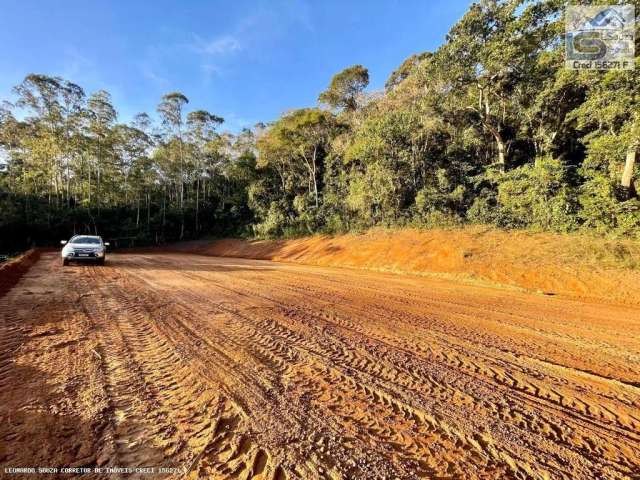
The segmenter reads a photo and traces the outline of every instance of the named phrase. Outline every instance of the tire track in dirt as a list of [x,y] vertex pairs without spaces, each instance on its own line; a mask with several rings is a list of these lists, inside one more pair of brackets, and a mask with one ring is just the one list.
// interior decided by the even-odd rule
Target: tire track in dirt
[[[555,442],[564,440],[565,443],[570,444],[573,448],[577,445],[582,445],[582,454],[586,453],[592,455],[602,454],[603,444],[606,449],[607,444],[611,442],[611,437],[607,440],[605,440],[599,445],[592,442],[585,442],[585,437],[573,435],[569,442],[561,438],[561,434],[562,430],[558,424],[553,422],[540,423],[539,415],[536,415],[536,410],[540,410],[540,406],[534,406],[535,411],[523,412],[514,411],[510,408],[501,410],[502,421],[508,420],[507,415],[509,415],[513,421],[519,423],[519,426],[525,429],[533,429],[540,433],[546,434]],[[522,385],[511,375],[505,374],[504,369],[502,372],[493,367],[489,368],[482,367],[476,363],[468,363],[460,362],[459,357],[456,361],[458,365],[449,365],[459,368],[464,365],[494,380],[498,380],[510,389],[512,389],[517,386],[522,392],[534,395],[538,391],[527,382]],[[628,467],[633,467],[633,464],[624,465],[623,461],[622,471],[618,474],[622,474]],[[296,312],[292,315],[299,321],[302,315],[300,312]],[[526,404],[527,400],[520,398],[515,398],[514,401]],[[550,412],[549,416],[550,420],[557,412]],[[566,403],[560,406],[565,408],[572,405]],[[237,284],[243,282],[241,281],[234,283],[234,288],[238,289]],[[379,375],[380,371],[372,372],[375,375]],[[590,433],[586,438],[590,440],[592,435]],[[603,426],[595,425],[599,429]],[[635,437],[629,440],[635,441]],[[620,432],[613,432],[615,435]],[[182,295],[186,295],[183,291]]]
[[[385,304],[400,308],[408,314],[419,311],[422,318],[428,320],[430,328],[445,332],[452,327],[449,318],[462,321],[456,326],[458,334],[473,333],[473,341],[477,342],[481,333],[478,329],[460,328],[471,322],[481,320],[483,329],[495,322],[501,328],[515,327],[519,331],[529,331],[549,339],[566,340],[561,347],[580,345],[580,354],[584,356],[584,348],[607,349],[610,354],[620,356],[622,360],[614,365],[618,372],[627,369],[640,381],[640,355],[629,355],[628,349],[622,348],[634,344],[627,333],[614,329],[608,330],[602,325],[607,319],[616,318],[616,310],[620,310],[619,315],[624,315],[630,309],[610,307],[605,317],[601,309],[575,302],[548,301],[545,310],[566,317],[573,312],[565,308],[578,308],[588,316],[586,323],[584,317],[572,315],[568,325],[553,323],[551,328],[539,319],[531,316],[526,303],[505,302],[500,293],[485,288],[481,293],[490,297],[492,304],[478,306],[466,292],[473,291],[474,287],[467,287],[453,296],[448,291],[442,292],[441,283],[435,282],[437,295],[411,288],[403,289],[400,295],[374,277],[353,286],[367,308],[384,292]],[[296,292],[311,300],[326,297],[328,292],[337,306],[346,304],[357,308],[349,299],[349,292],[344,290],[344,284],[349,282],[348,273],[335,269],[331,270],[332,277],[325,274],[322,269],[313,269],[313,277],[322,281],[321,289],[316,282],[307,284],[294,281],[275,271],[273,282],[281,283],[283,288]],[[480,338],[486,346],[495,346],[496,339],[501,338],[501,333],[492,330]],[[513,350],[513,338],[509,338],[510,342],[497,346],[507,351]],[[640,322],[629,319],[629,326],[640,333]],[[429,310],[438,311],[443,317],[424,314]],[[597,336],[597,341],[586,339],[585,334]],[[539,341],[527,345],[532,348],[542,346]],[[573,356],[570,366],[574,369],[577,358]],[[632,358],[636,368],[629,368],[628,362]],[[611,338],[615,343],[605,342],[602,338]],[[575,335],[577,319],[580,335]],[[601,362],[592,366],[602,367]],[[287,267],[288,277],[292,276]],[[410,288],[414,282],[408,281]],[[568,330],[575,334],[564,333]],[[522,313],[520,307],[526,307]],[[629,384],[640,384],[633,381]]]
[[[253,332],[253,338],[249,338],[246,332],[238,334],[240,335],[236,337],[237,345],[242,345],[246,348],[259,344],[253,341],[258,337],[257,332]],[[223,341],[228,342],[230,338],[228,333],[232,333],[235,329],[231,326],[227,326],[225,329],[226,335]],[[174,311],[172,317],[184,317],[195,316]],[[211,335],[207,335],[207,338],[220,338],[222,335],[218,332],[211,332]],[[178,295],[181,299],[188,298],[188,292],[184,291],[180,291]],[[267,350],[269,349],[263,349],[258,353],[264,358],[269,357]],[[189,332],[188,337],[197,337],[198,334],[194,334],[194,332]],[[448,446],[450,449],[453,445],[453,441],[449,444],[442,447],[444,450]],[[200,312],[198,316],[201,318],[207,314],[206,310],[205,312]],[[370,398],[380,401],[380,397],[375,395]],[[193,300],[192,304],[197,304],[199,303]],[[241,376],[241,372],[237,372],[236,375]],[[395,405],[394,403],[387,400],[391,405]],[[458,463],[463,463],[463,460],[458,460]],[[291,357],[287,357],[287,360],[291,360]],[[318,417],[319,422],[323,420]],[[271,356],[272,360],[274,357],[272,354]],[[256,397],[255,392],[252,395]],[[323,463],[332,463],[326,461]],[[247,396],[246,391],[244,396]],[[204,303],[201,300],[200,303]],[[374,443],[370,441],[369,443]],[[410,476],[406,478],[411,478]]]
[[[248,345],[254,345],[260,341],[255,338],[251,338],[248,342],[247,339],[241,339],[241,344]],[[184,298],[189,296],[189,292],[185,291],[181,291],[180,294],[180,298]],[[196,304],[203,302],[202,301],[201,299],[199,303],[198,300],[194,299],[195,300],[189,303]],[[326,352],[322,353],[330,358],[331,358],[331,352],[327,355]],[[259,335],[254,335],[254,337],[259,337]],[[447,429],[447,433],[450,433],[449,429]],[[476,446],[479,443],[475,442],[474,442]],[[459,436],[458,434],[458,438],[464,438]],[[230,330],[228,327],[226,331]],[[388,397],[384,397],[382,398],[386,398]]]
[[72,287],[76,281],[71,276],[63,274],[49,256],[45,260],[38,262],[21,279],[16,286],[0,299],[0,406],[0,465],[9,467],[40,466],[68,466],[77,467],[95,464],[96,458],[95,433],[100,432],[103,426],[100,416],[104,403],[104,393],[95,377],[97,367],[91,352],[93,345],[88,330],[88,322],[76,305],[77,295]]
[[[411,409],[378,390],[361,383],[362,378],[356,380],[353,375],[344,375],[340,370],[327,368],[322,365],[328,361],[350,370],[352,364],[358,372],[359,357],[349,363],[340,360],[336,352],[345,353],[339,348],[332,350],[306,345],[290,331],[281,336],[267,335],[269,328],[258,321],[256,325],[257,329],[250,327],[253,323],[251,318],[228,309],[223,310],[239,320],[226,329],[238,342],[258,352],[258,358],[265,358],[283,374],[283,386],[287,394],[305,395],[308,401],[312,391],[321,393],[320,410],[316,413],[318,422],[328,418],[327,409],[335,415],[338,410],[349,413],[341,416],[336,428],[340,432],[348,422],[356,423],[355,429],[366,433],[356,435],[357,439],[372,449],[380,449],[383,443],[381,454],[388,448],[392,449],[407,458],[424,458],[421,469],[411,468],[411,472],[420,476],[434,476],[439,471],[435,466],[429,469],[426,464],[436,456],[433,452],[439,449],[457,452],[450,457],[457,459],[440,465],[440,471],[460,472],[460,465],[469,466],[473,464],[463,450],[455,451],[456,443],[464,442],[469,449],[472,445],[452,429],[444,427],[434,420],[428,423]],[[379,418],[389,418],[400,415],[411,424],[407,428],[426,435],[428,429],[430,450],[421,449],[409,438],[408,442],[399,442],[370,433],[389,430],[380,423]],[[378,407],[379,415],[373,415],[362,409],[352,412],[350,407],[359,403],[369,408]],[[341,395],[331,395],[338,387],[347,392],[358,392],[350,400]],[[473,465],[476,470],[482,470],[482,465]],[[332,382],[326,383],[324,377],[331,377]],[[298,350],[292,350],[290,346],[297,346]],[[457,468],[449,463],[457,463]]]
[[[475,371],[485,374],[502,383],[506,383],[509,387],[518,389],[529,393],[533,393],[541,389],[532,378],[525,382],[522,378],[522,384],[519,384],[518,379],[511,375],[505,373],[505,370],[496,365],[496,352],[492,353],[492,357],[484,354],[476,347],[475,358],[480,357],[493,363],[491,368],[480,371],[481,367],[476,364],[472,364]],[[438,335],[436,344],[446,342],[447,350],[454,350],[448,353],[443,349],[439,349],[440,359],[445,359],[448,364],[457,368],[464,367],[469,367],[469,362],[460,361],[462,350],[474,349],[474,346],[466,342],[462,344],[451,343],[451,335]],[[424,321],[410,312],[403,311],[401,318],[396,311],[386,309],[376,312],[377,307],[369,304],[367,313],[371,316],[372,310],[381,318],[392,319],[397,325],[411,321],[411,327],[424,327]],[[328,320],[335,320],[346,328],[367,334],[367,336],[381,339],[380,335],[360,329],[352,322],[344,321],[335,314]],[[638,418],[628,417],[619,420],[621,425],[627,427],[633,431],[638,431]],[[506,364],[509,368],[523,371],[522,367],[516,365],[511,361],[499,363]],[[409,346],[413,355],[420,352],[413,346]],[[351,318],[362,312],[352,310],[350,314]],[[566,402],[559,406],[566,407],[572,407],[571,403]],[[580,408],[579,413],[589,415],[584,408]],[[631,387],[629,391],[639,392],[636,388]],[[511,352],[497,352],[499,356]],[[546,392],[550,399],[554,397],[550,392]],[[306,298],[317,298],[318,294]],[[428,326],[433,329],[431,321]],[[602,377],[597,380],[607,380]],[[569,399],[577,403],[576,399]],[[435,332],[429,332],[432,336]]]
[[[17,351],[24,340],[24,335],[20,325],[20,318],[18,314],[18,305],[12,302],[8,301],[6,297],[0,297],[0,309],[2,320],[0,327],[0,393],[10,389],[14,378],[14,356]],[[19,425],[12,421],[12,412],[2,409],[2,414],[0,420],[5,426],[2,430],[3,437],[0,443],[11,442],[17,438]],[[10,453],[5,451],[5,447],[0,448],[0,462],[6,461]]]
[[[504,407],[499,412],[501,420],[505,421],[510,419],[520,427],[527,429],[534,429],[537,433],[541,433],[548,436],[551,441],[564,443],[575,449],[576,445],[587,454],[601,454],[605,451],[610,453],[613,449],[607,447],[612,438],[606,439],[602,442],[593,443],[591,440],[591,435],[586,436],[578,434],[573,434],[568,442],[564,437],[563,430],[560,424],[550,421],[557,412],[551,412],[546,422],[533,412],[513,410],[512,408]],[[497,372],[494,368],[489,368],[490,374],[492,378],[500,378],[501,374]],[[447,396],[440,395],[440,401],[452,401],[451,395]],[[300,319],[304,314],[297,311],[294,316]],[[516,383],[512,378],[508,386],[511,387]],[[514,399],[519,403],[523,402],[522,398]],[[478,365],[474,365],[476,370],[480,368]],[[514,395],[507,390],[507,395]],[[181,295],[189,295],[186,291]],[[380,371],[372,373],[379,375]],[[391,383],[395,379],[389,379]],[[619,460],[614,457],[615,462]],[[565,407],[570,406],[565,403]],[[487,368],[482,370],[486,372]],[[539,411],[541,407],[537,407]],[[636,441],[633,437],[632,441]],[[461,365],[454,365],[458,367]]]
[[[243,425],[244,421],[236,404],[221,395],[222,384],[212,383],[198,374],[183,343],[177,343],[157,328],[158,321],[141,300],[144,296],[131,282],[119,275],[111,275],[102,298],[97,299],[86,309],[96,312],[106,312],[103,325],[111,325],[105,331],[102,340],[109,397],[115,399],[113,438],[110,443],[116,447],[108,454],[112,462],[122,466],[161,465],[165,459],[170,459],[172,465],[181,465],[185,470],[185,475],[200,478],[275,478],[282,480],[286,478],[280,468],[270,466],[268,454],[252,442]],[[100,284],[102,268],[91,271]],[[162,300],[158,299],[152,305],[161,305]],[[268,477],[269,470],[273,470],[273,477]]]
[[[73,314],[86,336],[55,340],[50,327],[26,327],[33,312],[26,301],[20,303],[21,283],[8,294],[7,312],[0,323],[0,395],[4,380],[14,378],[16,354],[26,363],[34,357],[21,353],[45,343],[44,356],[76,362],[89,351],[97,373],[76,382],[81,393],[91,385],[104,396],[103,406],[90,413],[74,400],[71,404],[81,416],[95,415],[94,463],[113,466],[175,466],[184,470],[183,478],[248,479],[413,479],[417,478],[520,479],[631,479],[640,469],[640,389],[632,382],[640,376],[640,340],[628,335],[640,330],[640,313],[621,307],[588,305],[412,277],[185,255],[129,255],[113,255],[106,267],[49,268],[48,274],[74,292],[72,299],[57,290],[35,308],[40,316],[47,307],[67,316]],[[1,429],[2,434],[22,435],[20,424],[12,431]],[[47,265],[53,257],[46,255],[38,265]]]

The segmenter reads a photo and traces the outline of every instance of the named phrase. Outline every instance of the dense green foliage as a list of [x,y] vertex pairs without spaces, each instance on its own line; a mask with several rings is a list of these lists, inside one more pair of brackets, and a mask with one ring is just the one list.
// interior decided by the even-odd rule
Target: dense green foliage
[[368,71],[358,64],[337,74],[318,98],[323,108],[306,108],[287,113],[273,123],[234,135],[216,133],[223,119],[201,110],[184,113],[189,100],[178,91],[162,97],[158,110],[161,125],[153,126],[150,117],[142,113],[129,125],[120,125],[107,92],[97,92],[86,98],[81,88],[62,79],[30,74],[15,90],[19,101],[0,110],[0,143],[7,165],[0,177],[0,249],[31,239],[42,241],[63,238],[73,231],[97,231],[112,237],[134,237],[142,241],[155,242],[194,237],[206,233],[276,236],[356,230],[376,225],[428,225],[490,223],[505,228],[526,228],[561,232],[585,230],[605,235],[640,237],[640,202],[633,182],[638,176],[637,153],[640,135],[640,61],[634,71],[572,71],[564,68],[563,17],[566,1],[486,0],[471,6],[437,51],[412,55],[391,74],[383,92],[367,93]]
[[[204,233],[223,234],[236,233],[253,218],[247,204],[247,188],[256,173],[253,134],[248,131],[236,136],[216,133],[216,128],[223,122],[222,118],[201,110],[184,113],[187,98],[178,92],[165,95],[157,108],[162,125],[154,126],[147,114],[138,114],[130,125],[116,124],[116,111],[107,92],[99,91],[86,98],[82,88],[65,80],[39,75],[29,75],[15,90],[19,100],[13,105],[6,103],[0,112],[0,139],[5,167],[0,174],[0,251],[17,250],[34,243],[47,245],[76,233],[98,233],[124,244],[147,244],[194,237]],[[15,111],[25,117],[18,121]]]

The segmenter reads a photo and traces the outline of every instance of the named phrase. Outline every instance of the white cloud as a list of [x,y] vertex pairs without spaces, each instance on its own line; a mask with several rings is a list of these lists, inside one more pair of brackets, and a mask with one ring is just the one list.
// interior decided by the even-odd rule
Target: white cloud
[[232,35],[224,35],[205,42],[201,37],[196,37],[196,41],[192,48],[198,52],[207,55],[225,55],[233,53],[242,49],[242,45],[238,39]]
[[222,65],[224,62],[221,57],[228,57],[244,48],[236,36],[228,34],[216,37],[210,40],[205,40],[198,35],[194,35],[194,41],[188,47],[200,57],[200,68],[203,73],[203,81],[208,84],[213,77],[222,75],[223,70]]
[[208,84],[214,77],[220,77],[234,70],[233,65],[240,60],[240,52],[245,55],[254,57],[272,48],[293,30],[301,28],[308,31],[313,31],[312,17],[309,5],[305,0],[274,0],[268,3],[268,7],[258,8],[230,25],[226,32],[217,32],[211,37],[191,32],[191,42],[182,44],[182,48],[196,54],[199,58],[199,63],[203,81]]
[[166,87],[170,84],[169,80],[158,73],[155,70],[149,63],[145,62],[140,62],[139,67],[143,76],[157,85],[162,87]]
[[224,54],[233,52],[241,49],[241,45],[239,41],[232,36],[225,36],[214,40],[206,45],[205,53],[214,54]]

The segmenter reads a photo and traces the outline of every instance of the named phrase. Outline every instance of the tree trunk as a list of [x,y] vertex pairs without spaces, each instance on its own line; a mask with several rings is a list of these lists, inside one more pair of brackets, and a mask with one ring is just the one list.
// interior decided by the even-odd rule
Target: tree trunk
[[67,158],[66,171],[66,198],[67,208],[71,208],[70,197],[70,162]]
[[496,135],[496,139],[498,154],[498,163],[503,171],[505,170],[505,145],[500,135]]
[[166,188],[167,187],[163,188],[162,209],[162,228],[161,230],[162,238],[164,238],[165,229],[166,217]]
[[315,204],[316,210],[319,206],[318,194],[317,179],[317,168],[316,163],[317,151],[317,147],[314,147],[312,162],[312,171],[313,183],[315,199]]
[[150,195],[148,191],[146,195],[147,201],[147,231],[150,231]]
[[199,202],[200,184],[200,180],[198,177],[196,184],[196,195],[195,216],[195,227],[196,235],[198,234],[199,228]]
[[101,175],[100,166],[98,163],[97,176],[97,194],[96,198],[98,214],[100,214],[101,202]]
[[497,130],[493,130],[493,136],[496,140],[496,146],[498,150],[498,164],[503,172],[506,170],[507,158],[507,148],[501,135]]
[[630,198],[633,194],[633,176],[636,158],[637,150],[637,146],[634,145],[627,151],[625,164],[621,180],[621,185],[625,191],[626,198]]
[[97,169],[97,190],[96,201],[97,205],[98,215],[100,214],[101,198],[101,155],[102,155],[100,138],[98,138],[98,146]]
[[478,84],[479,96],[478,113],[484,128],[490,132],[495,138],[498,156],[497,161],[502,171],[506,171],[506,160],[507,150],[505,142],[500,132],[501,130],[501,122],[497,121],[493,121],[489,99],[489,92],[484,91],[485,88]]
[[180,201],[181,221],[180,240],[182,240],[184,236],[184,187],[184,164],[183,149],[181,133],[180,128],[178,130],[179,145],[180,167]]

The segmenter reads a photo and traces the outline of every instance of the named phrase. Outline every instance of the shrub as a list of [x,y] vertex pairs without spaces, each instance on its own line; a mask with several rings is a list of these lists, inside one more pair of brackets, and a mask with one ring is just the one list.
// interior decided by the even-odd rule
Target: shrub
[[566,168],[561,162],[555,159],[546,157],[536,159],[535,163],[522,166],[505,173],[499,181],[497,199],[498,209],[497,222],[500,226],[508,228],[519,228],[526,227],[543,230],[568,231],[575,229],[577,225],[573,214],[576,209],[575,193],[568,183],[566,177]]

